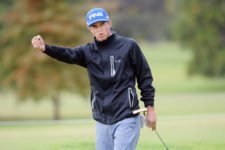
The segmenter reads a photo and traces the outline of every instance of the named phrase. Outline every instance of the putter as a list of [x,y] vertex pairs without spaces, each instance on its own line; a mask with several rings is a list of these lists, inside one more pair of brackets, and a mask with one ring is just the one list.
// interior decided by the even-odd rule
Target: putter
[[[164,141],[156,130],[154,130],[157,136],[160,140],[166,150],[169,150],[168,146],[166,145]],[[147,126],[147,122],[146,117],[147,116],[141,115],[141,126],[144,127],[142,126]],[[133,114],[135,114],[143,112],[145,115],[145,113],[147,110],[147,108],[140,108],[142,109],[135,110],[134,109]]]
[[156,130],[154,130],[156,134],[164,146],[166,150],[170,150],[169,149],[159,134]]

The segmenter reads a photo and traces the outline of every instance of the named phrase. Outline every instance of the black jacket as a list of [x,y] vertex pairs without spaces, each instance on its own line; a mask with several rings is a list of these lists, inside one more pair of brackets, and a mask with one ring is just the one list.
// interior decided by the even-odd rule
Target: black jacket
[[146,107],[150,105],[153,106],[154,104],[154,98],[155,90],[152,84],[153,79],[151,73],[150,69],[146,60],[139,47],[136,42],[131,39],[123,37],[115,33],[113,33],[108,39],[102,42],[95,41],[91,43],[73,48],[67,48],[55,46],[50,46],[46,44],[46,49],[44,53],[60,61],[71,64],[76,64],[81,66],[87,68],[89,76],[91,89],[91,102],[93,118],[98,121],[105,124],[112,124],[125,118],[133,117],[132,111],[139,108],[137,93],[136,95],[135,82],[137,78],[138,87],[141,91],[141,99],[144,103]]

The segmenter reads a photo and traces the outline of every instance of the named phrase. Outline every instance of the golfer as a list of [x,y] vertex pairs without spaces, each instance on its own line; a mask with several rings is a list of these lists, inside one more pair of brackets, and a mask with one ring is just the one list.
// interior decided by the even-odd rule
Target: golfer
[[60,46],[53,46],[46,44],[42,37],[39,35],[32,37],[32,46],[53,58],[66,63],[79,65],[87,69],[89,77],[91,90],[91,104],[93,117],[96,121],[96,150],[135,150],[139,138],[141,122],[140,121],[140,114],[133,114],[133,111],[139,109],[139,102],[135,87],[136,80],[138,84],[138,87],[141,91],[141,99],[144,103],[144,105],[147,109],[147,123],[149,128],[156,129],[156,115],[154,109],[154,100],[155,90],[152,84],[153,78],[148,64],[138,44],[132,39],[124,37],[113,31],[111,27],[112,25],[109,15],[103,8],[92,8],[86,15],[86,21],[88,29],[93,36],[93,42],[72,48],[58,47]]

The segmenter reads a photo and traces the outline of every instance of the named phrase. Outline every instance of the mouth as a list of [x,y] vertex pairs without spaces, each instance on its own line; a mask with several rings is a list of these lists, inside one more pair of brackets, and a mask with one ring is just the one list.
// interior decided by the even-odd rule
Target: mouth
[[102,33],[100,33],[99,36],[101,36],[101,37],[105,35]]
[[101,41],[105,39],[105,34],[103,33],[100,33],[100,35],[99,33],[97,37],[99,38],[97,39]]

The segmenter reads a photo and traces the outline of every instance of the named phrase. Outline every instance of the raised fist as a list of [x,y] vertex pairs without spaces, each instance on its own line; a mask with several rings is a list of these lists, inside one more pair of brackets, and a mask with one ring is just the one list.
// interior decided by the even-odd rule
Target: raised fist
[[35,36],[33,37],[31,42],[33,47],[41,51],[45,51],[45,43],[43,39],[40,35]]

